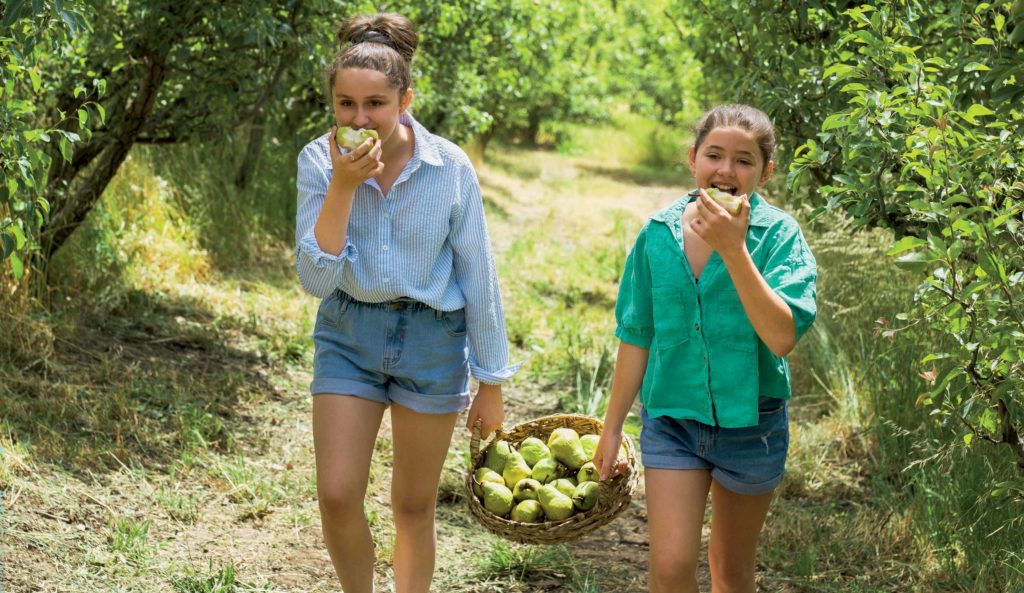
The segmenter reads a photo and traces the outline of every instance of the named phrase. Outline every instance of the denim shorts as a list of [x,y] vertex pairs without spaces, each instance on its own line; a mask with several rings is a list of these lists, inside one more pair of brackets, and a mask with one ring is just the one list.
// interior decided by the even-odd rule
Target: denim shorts
[[708,425],[689,419],[682,420],[664,416],[652,418],[642,409],[641,460],[645,468],[686,470],[695,469],[710,470],[712,478],[728,490],[745,495],[757,495],[772,491],[780,482],[783,476],[789,441],[787,401],[781,399],[761,397],[758,402],[759,422],[756,426],[737,428],[726,428]]
[[387,405],[393,402],[420,413],[443,414],[458,412],[468,406],[470,397],[468,348],[465,309],[442,313],[410,298],[371,304],[354,300],[344,292],[337,290],[323,300],[319,308],[313,335],[315,349],[313,379],[310,388],[312,394],[336,394],[351,395]]

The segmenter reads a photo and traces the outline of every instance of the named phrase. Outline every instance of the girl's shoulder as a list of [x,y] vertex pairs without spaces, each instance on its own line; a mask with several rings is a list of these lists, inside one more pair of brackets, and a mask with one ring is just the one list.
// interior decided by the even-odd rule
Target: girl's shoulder
[[331,163],[329,137],[330,132],[326,132],[320,136],[311,140],[300,150],[298,158],[299,162],[309,162],[320,163],[330,167]]

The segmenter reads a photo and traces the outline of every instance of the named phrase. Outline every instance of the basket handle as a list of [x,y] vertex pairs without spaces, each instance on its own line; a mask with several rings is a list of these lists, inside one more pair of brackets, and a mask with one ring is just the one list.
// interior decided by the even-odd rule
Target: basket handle
[[[474,424],[471,432],[470,449],[470,456],[471,461],[477,457],[481,449],[480,445],[482,426],[482,419],[478,418]],[[491,443],[507,436],[503,426],[499,426],[493,433],[491,439]]]

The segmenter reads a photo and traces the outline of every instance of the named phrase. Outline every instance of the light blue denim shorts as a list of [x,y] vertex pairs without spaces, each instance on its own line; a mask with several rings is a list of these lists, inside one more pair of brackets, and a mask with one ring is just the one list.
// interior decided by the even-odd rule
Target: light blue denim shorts
[[665,416],[651,418],[642,409],[641,460],[645,468],[686,470],[695,469],[710,470],[712,478],[729,490],[743,495],[758,495],[772,491],[780,482],[784,473],[789,441],[788,416],[788,402],[782,399],[761,397],[758,402],[759,422],[756,426],[740,428],[723,428],[688,419],[681,420]]
[[339,289],[323,300],[319,308],[313,335],[315,349],[313,379],[310,388],[312,394],[336,394],[351,395],[387,405],[393,402],[420,413],[444,414],[458,412],[468,406],[470,398],[468,348],[465,309],[448,312],[438,311],[409,298],[380,303],[365,303],[355,300]]

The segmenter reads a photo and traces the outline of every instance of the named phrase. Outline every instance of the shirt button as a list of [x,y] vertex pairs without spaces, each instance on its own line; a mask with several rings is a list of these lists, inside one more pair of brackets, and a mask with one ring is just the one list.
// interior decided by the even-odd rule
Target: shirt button
[[388,245],[384,245],[382,249],[386,252],[387,251],[389,250],[389,246]]
[[388,278],[383,278],[383,281],[386,283],[390,282],[390,279]]
[[694,326],[695,330],[697,331],[701,330],[700,329],[699,323],[695,323]]

